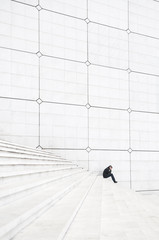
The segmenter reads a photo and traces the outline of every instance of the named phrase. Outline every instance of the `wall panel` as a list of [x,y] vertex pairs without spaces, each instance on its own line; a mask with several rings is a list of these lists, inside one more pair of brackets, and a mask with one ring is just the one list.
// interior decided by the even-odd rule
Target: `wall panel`
[[84,150],[87,146],[87,109],[84,107],[75,106],[71,106],[60,104],[59,104],[42,103],[40,109],[41,107],[41,114],[40,118],[41,122],[41,144],[43,147],[60,148],[73,148],[78,149],[84,148]]
[[42,56],[40,65],[41,79],[41,97],[43,100],[55,102],[59,102],[77,104],[81,104],[85,105],[87,102],[87,68],[85,64],[81,63],[67,61],[59,59],[44,57],[43,58]]
[[158,189],[159,182],[158,178],[159,128],[159,66],[159,2],[151,0],[42,0],[1,0],[0,9],[0,131],[1,139],[35,147],[39,146],[55,152],[87,169],[102,172],[105,167],[110,164],[114,166],[113,170],[119,181],[129,187],[140,190],[146,189],[153,190]]

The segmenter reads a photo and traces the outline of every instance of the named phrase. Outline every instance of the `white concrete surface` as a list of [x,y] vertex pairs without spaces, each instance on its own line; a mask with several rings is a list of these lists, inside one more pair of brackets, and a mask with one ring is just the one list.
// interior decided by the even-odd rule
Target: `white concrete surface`
[[76,209],[84,191],[86,191],[88,182],[87,180],[65,197],[52,208],[34,222],[19,233],[13,240],[28,240],[32,239],[37,240],[52,240],[50,239],[61,240],[63,239],[68,240],[113,240],[150,240],[148,239],[158,240],[159,236],[158,223],[159,225],[159,210],[158,203],[159,197],[157,196],[142,195],[141,193],[137,193],[125,187],[121,186],[120,182],[117,184],[112,183],[109,179],[103,179],[102,176],[98,176],[83,203],[78,210]]
[[[159,6],[159,0],[61,0],[1,0],[0,11],[0,139],[34,147],[45,148],[51,151],[56,150],[57,154],[84,167],[93,171],[101,171],[110,164],[114,166],[115,175],[128,186],[130,185],[136,190],[157,190],[159,185],[158,165],[159,143],[158,139],[159,131],[159,106],[158,102],[159,90]],[[153,167],[153,173],[148,175],[150,168],[148,161]]]
[[[129,189],[123,181],[115,184],[109,179],[103,179],[102,175],[97,172],[91,173],[66,160],[62,159],[53,154],[48,154],[43,151],[35,150],[16,145],[3,142],[2,146],[0,146],[0,161],[5,162],[5,159],[10,158],[10,163],[3,163],[5,170],[1,167],[0,176],[0,240],[21,240],[19,239],[28,240],[32,239],[37,240],[65,240],[90,240],[103,240],[107,239],[124,240],[131,240],[135,239],[140,240],[150,240],[148,239],[158,240],[159,236],[158,223],[159,225],[159,209],[158,205],[159,195],[150,195],[150,192],[139,193]],[[37,163],[28,163],[35,160]],[[48,159],[49,163],[45,164]]]
[[85,179],[89,177],[90,173],[80,167],[78,168],[76,164],[66,160],[52,153],[48,153],[44,151],[35,150],[31,148],[10,143],[2,141],[0,141],[0,216],[1,214],[0,223],[0,239],[10,239],[24,227],[35,219],[52,206],[76,187]]

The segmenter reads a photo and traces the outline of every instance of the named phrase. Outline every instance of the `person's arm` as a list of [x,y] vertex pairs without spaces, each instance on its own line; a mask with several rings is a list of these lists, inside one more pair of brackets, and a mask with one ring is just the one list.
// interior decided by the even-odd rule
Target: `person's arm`
[[106,174],[110,173],[111,171],[108,166],[105,170]]

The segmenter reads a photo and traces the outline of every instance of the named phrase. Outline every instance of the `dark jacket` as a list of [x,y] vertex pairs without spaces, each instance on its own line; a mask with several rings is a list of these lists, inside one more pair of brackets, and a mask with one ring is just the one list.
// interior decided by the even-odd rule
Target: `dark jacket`
[[108,166],[103,172],[103,177],[105,178],[107,174],[111,173],[111,170]]

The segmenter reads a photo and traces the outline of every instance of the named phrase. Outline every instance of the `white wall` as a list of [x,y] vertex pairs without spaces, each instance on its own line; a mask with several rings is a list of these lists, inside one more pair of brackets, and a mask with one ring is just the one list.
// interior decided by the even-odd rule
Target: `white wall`
[[91,170],[102,170],[110,164],[114,165],[114,172],[118,180],[124,182],[136,190],[159,189],[159,57],[159,2],[152,0],[41,0],[0,0],[0,7],[0,138],[14,142],[56,151],[63,156],[77,162],[82,166]]

